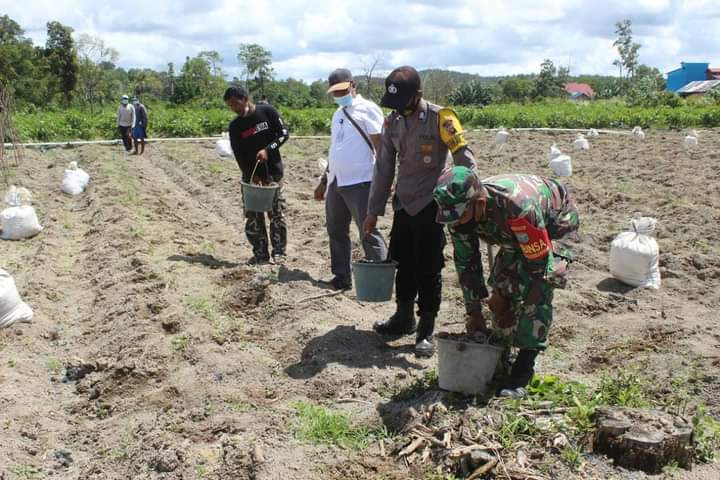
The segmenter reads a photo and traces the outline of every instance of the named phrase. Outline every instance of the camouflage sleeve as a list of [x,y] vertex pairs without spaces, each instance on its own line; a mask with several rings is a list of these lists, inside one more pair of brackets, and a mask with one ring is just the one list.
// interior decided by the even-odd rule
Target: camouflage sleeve
[[454,252],[454,261],[459,280],[460,285],[462,289],[466,310],[468,314],[475,312],[481,308],[481,300],[488,297],[488,293],[483,276],[482,258],[479,247],[479,240],[476,234],[459,232],[451,230],[451,237],[453,242]]

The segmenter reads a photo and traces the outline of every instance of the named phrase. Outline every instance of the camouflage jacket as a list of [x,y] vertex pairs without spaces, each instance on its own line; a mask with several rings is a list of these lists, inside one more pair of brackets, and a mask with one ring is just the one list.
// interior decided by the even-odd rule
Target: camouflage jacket
[[454,246],[454,259],[468,311],[476,307],[479,301],[488,295],[483,276],[479,240],[501,247],[500,255],[513,257],[496,263],[489,282],[492,286],[510,279],[514,283],[543,282],[550,281],[555,269],[557,255],[570,261],[570,253],[564,246],[551,242],[577,230],[580,223],[573,199],[564,186],[555,180],[539,176],[507,174],[487,178],[482,182],[488,193],[484,221],[477,222],[473,220],[466,224],[450,228]]

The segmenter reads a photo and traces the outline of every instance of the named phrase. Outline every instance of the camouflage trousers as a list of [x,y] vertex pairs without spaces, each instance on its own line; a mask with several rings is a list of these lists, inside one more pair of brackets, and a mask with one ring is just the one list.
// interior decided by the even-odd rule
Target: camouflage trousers
[[[493,286],[494,290],[508,300],[510,309],[515,320],[514,326],[504,331],[512,340],[512,344],[516,347],[526,349],[545,349],[547,345],[547,338],[553,319],[553,308],[552,304],[555,285],[547,281],[542,281],[534,283],[523,267],[524,259],[521,251],[500,250],[496,256],[493,271],[488,283]],[[532,293],[533,299],[528,305],[526,301]]]
[[277,192],[273,202],[271,211],[267,212],[257,212],[245,211],[246,220],[245,227],[246,236],[252,247],[255,258],[261,260],[268,260],[270,257],[268,246],[268,235],[265,217],[267,213],[270,223],[269,230],[273,256],[286,254],[287,238],[286,210],[287,206],[283,191],[284,187],[281,185]]

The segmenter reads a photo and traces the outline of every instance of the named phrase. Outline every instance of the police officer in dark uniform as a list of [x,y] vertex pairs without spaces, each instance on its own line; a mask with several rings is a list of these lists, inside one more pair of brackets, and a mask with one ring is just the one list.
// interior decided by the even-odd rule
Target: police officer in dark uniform
[[450,109],[433,104],[423,99],[419,74],[413,67],[403,66],[392,71],[385,81],[385,93],[381,102],[382,107],[392,108],[393,112],[386,118],[372,182],[367,216],[363,226],[366,233],[374,230],[378,217],[384,214],[397,169],[397,179],[392,203],[394,214],[390,238],[390,257],[399,263],[396,275],[396,294],[397,310],[388,320],[377,322],[373,327],[378,333],[392,335],[413,334],[416,330],[414,307],[417,298],[419,321],[417,328],[415,351],[417,355],[430,356],[435,352],[432,337],[435,321],[441,302],[441,271],[444,265],[443,251],[446,241],[443,226],[435,222],[437,205],[433,199],[433,190],[441,173],[446,168],[448,152],[452,154],[454,164],[474,168],[476,163],[464,137],[462,127],[455,113]]

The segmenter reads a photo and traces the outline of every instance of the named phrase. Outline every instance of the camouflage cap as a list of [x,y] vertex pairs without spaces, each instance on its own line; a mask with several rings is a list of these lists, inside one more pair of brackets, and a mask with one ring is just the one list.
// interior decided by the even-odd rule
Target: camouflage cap
[[438,205],[438,212],[436,218],[437,223],[448,224],[456,222],[461,218],[465,211],[468,203],[475,195],[483,190],[482,183],[473,170],[462,166],[456,166],[451,169],[446,169],[441,175],[433,192],[433,196]]

